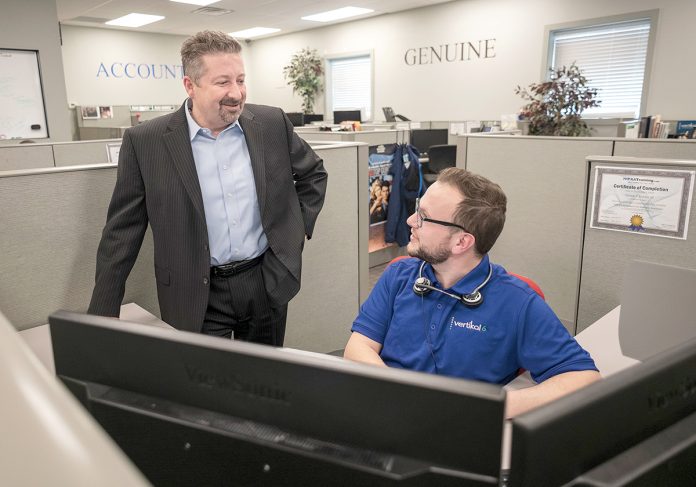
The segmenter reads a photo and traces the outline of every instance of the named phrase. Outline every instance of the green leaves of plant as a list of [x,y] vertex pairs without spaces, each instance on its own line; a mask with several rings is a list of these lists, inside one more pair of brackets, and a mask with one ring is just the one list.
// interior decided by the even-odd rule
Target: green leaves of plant
[[323,62],[315,49],[310,49],[308,46],[292,56],[290,63],[283,68],[283,73],[285,78],[293,89],[293,93],[299,94],[303,99],[302,108],[304,113],[312,113],[312,110],[315,96],[322,88]]
[[549,80],[541,83],[530,84],[527,89],[517,86],[514,92],[530,103],[522,107],[520,115],[529,121],[529,135],[576,136],[585,136],[590,135],[590,130],[581,117],[582,112],[588,108],[599,106],[601,101],[597,100],[597,90],[587,86],[587,79],[576,64],[572,63],[569,67],[564,66],[555,70],[550,68]]

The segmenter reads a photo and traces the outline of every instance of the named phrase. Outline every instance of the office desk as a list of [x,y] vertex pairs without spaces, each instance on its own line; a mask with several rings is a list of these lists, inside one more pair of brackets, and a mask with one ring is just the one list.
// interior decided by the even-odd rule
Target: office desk
[[[621,306],[618,306],[612,310],[580,333],[575,338],[582,347],[589,352],[603,377],[607,377],[640,362],[640,361],[623,355],[620,347],[618,326]],[[510,463],[512,432],[512,426],[510,421],[506,421],[503,438],[502,469],[509,469]],[[525,372],[505,386],[505,390],[516,390],[536,385],[529,373]]]
[[[45,324],[18,332],[22,338],[51,374],[55,375],[55,369],[49,324]],[[120,318],[127,321],[154,326],[173,329],[172,327],[147,311],[135,303],[129,303],[121,306]]]

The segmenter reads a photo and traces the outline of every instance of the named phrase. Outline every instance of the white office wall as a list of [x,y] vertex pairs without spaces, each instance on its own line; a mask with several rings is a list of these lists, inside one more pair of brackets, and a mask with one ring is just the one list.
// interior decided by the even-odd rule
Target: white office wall
[[[63,25],[63,52],[68,102],[75,105],[174,105],[182,103],[186,96],[181,77],[180,48],[186,36],[104,29]],[[246,59],[247,51],[241,54]],[[171,76],[172,69],[177,76]],[[125,73],[128,64],[128,77]]]
[[39,51],[39,60],[44,96],[45,107],[50,139],[36,139],[41,142],[62,141],[71,140],[70,122],[66,99],[66,88],[60,46],[60,36],[57,19],[55,0],[1,0],[0,5],[0,49],[23,49]]
[[[382,119],[379,106],[393,106],[396,111],[417,120],[497,119],[502,113],[516,113],[524,102],[513,92],[516,86],[539,81],[542,70],[545,26],[659,8],[659,19],[646,113],[660,113],[667,119],[693,118],[696,111],[696,98],[688,93],[696,74],[696,65],[689,57],[689,46],[696,44],[696,31],[692,28],[696,15],[696,2],[689,0],[587,0],[463,0],[453,2],[271,38],[251,41],[248,68],[254,78],[253,91],[255,100],[293,110],[300,109],[301,101],[287,85],[282,76],[282,69],[294,52],[304,47],[314,48],[324,55],[370,50],[374,53],[375,73],[375,103],[377,119]],[[407,49],[495,38],[495,58],[407,66],[403,59]],[[319,100],[316,111],[323,110],[323,100]]]
[[[186,96],[181,77],[179,48],[186,37],[180,36],[62,25],[63,51],[68,102],[75,105],[123,105],[180,104]],[[174,77],[163,65],[175,72]],[[125,71],[128,64],[128,77]]]

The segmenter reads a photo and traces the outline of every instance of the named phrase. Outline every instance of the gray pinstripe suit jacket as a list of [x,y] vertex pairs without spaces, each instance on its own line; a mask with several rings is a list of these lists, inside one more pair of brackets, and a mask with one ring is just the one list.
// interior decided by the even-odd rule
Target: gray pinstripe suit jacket
[[[149,222],[152,230],[158,297],[162,319],[175,328],[199,332],[208,305],[210,258],[203,202],[190,142],[184,104],[179,110],[129,129],[125,132],[120,151],[116,183],[98,251],[95,285],[89,308],[90,313],[117,317],[125,291],[125,283],[138,255]],[[267,293],[274,306],[284,305],[300,290],[301,256],[305,235],[311,236],[316,219],[323,205],[327,179],[322,160],[294,132],[290,122],[281,109],[267,106],[247,104],[239,120],[244,132],[251,159],[263,227],[269,243],[269,250],[264,257],[262,268]]]

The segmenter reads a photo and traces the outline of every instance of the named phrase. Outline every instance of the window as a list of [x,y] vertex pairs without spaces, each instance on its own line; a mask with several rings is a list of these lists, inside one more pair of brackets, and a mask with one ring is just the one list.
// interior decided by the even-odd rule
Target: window
[[329,58],[327,72],[327,114],[331,114],[335,110],[361,109],[362,120],[372,120],[372,55],[366,54],[349,56]]
[[553,68],[567,66],[575,62],[587,78],[590,86],[597,89],[601,106],[586,110],[583,115],[591,117],[640,117],[641,103],[647,90],[646,73],[652,17],[563,29],[549,30],[549,58],[548,67]]

